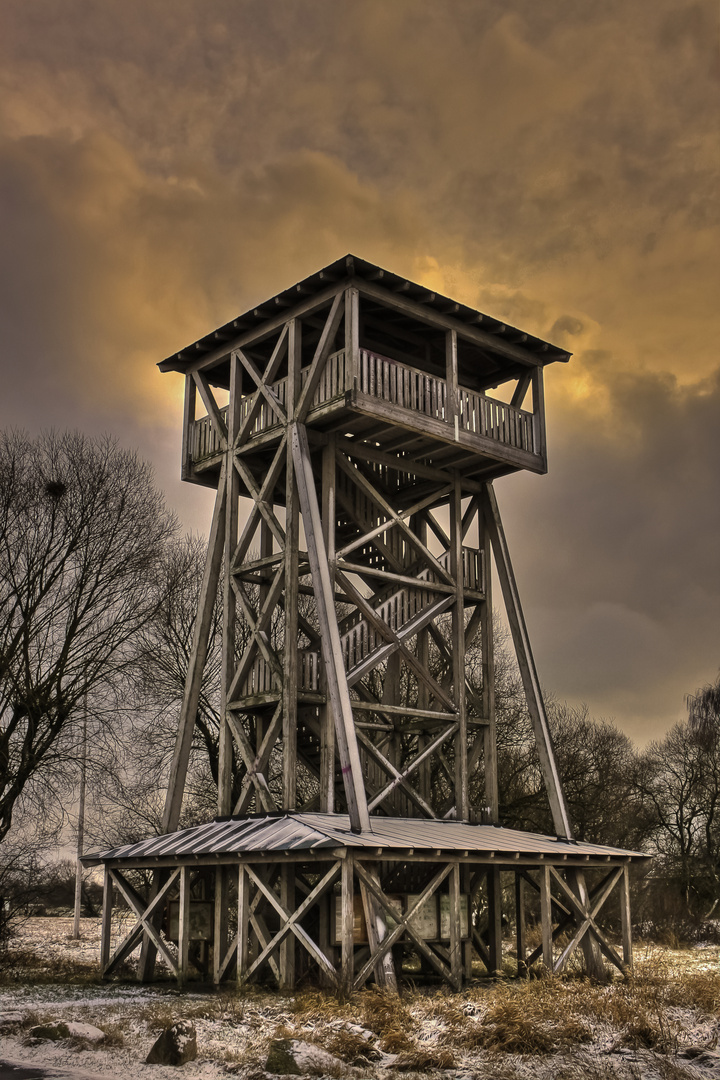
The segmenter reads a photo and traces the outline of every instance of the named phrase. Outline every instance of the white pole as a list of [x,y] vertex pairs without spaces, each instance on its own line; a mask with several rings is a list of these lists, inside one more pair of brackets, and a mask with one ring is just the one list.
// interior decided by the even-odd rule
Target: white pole
[[73,931],[72,939],[77,941],[80,937],[80,923],[82,880],[82,866],[80,862],[80,857],[83,853],[84,837],[84,827],[86,780],[87,734],[87,691],[85,691],[84,698],[83,727],[81,758],[81,771],[78,816],[77,837],[77,851]]

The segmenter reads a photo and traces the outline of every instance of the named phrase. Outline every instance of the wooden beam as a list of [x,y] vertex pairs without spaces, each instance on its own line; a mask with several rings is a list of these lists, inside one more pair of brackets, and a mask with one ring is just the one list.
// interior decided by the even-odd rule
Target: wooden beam
[[482,504],[486,527],[490,536],[510,627],[523,683],[527,704],[533,727],[540,764],[547,792],[555,830],[558,836],[572,839],[572,830],[556,761],[541,689],[536,669],[508,548],[493,487],[489,482],[484,489]]
[[454,330],[460,338],[489,349],[493,352],[531,367],[537,366],[539,362],[538,357],[519,346],[503,340],[492,334],[441,313],[418,302],[401,296],[369,281],[358,277],[354,281],[362,296],[369,296],[386,306],[421,322],[447,330]]
[[306,428],[303,424],[292,423],[290,434],[299,501],[303,519],[321,634],[321,641],[330,701],[333,713],[349,817],[353,831],[371,831],[361,764],[354,727],[351,702],[344,665],[320,513],[311,462]]
[[161,830],[165,833],[174,832],[178,827],[204,671],[225,543],[225,515],[227,491],[227,462],[223,461],[220,474],[196,616],[193,629],[193,639],[186,676],[174,752],[168,782]]

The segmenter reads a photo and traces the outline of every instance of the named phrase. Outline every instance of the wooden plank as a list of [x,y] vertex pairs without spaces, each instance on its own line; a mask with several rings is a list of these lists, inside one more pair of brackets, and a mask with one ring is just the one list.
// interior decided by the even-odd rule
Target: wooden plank
[[353,883],[354,877],[354,862],[352,854],[348,853],[342,861],[340,902],[341,909],[341,984],[344,993],[348,995],[352,992],[354,981],[354,891]]
[[[233,450],[229,449],[226,473],[227,486],[225,520],[225,553],[223,587],[223,638],[222,653],[218,780],[218,815],[229,814],[231,807],[233,758],[231,738],[227,722],[227,712],[229,693],[235,662],[235,643],[236,605],[231,573],[232,553],[236,551],[238,531],[239,478],[236,469],[232,466]],[[233,356],[230,366],[230,396],[228,410],[228,440],[230,447],[234,446],[239,424],[241,374],[239,360]]]
[[213,983],[218,986],[223,976],[223,960],[227,949],[228,927],[228,899],[229,891],[228,868],[224,866],[215,868],[214,902],[213,911]]
[[[360,880],[360,888],[364,910],[365,920],[371,954],[379,954],[380,947],[387,934],[387,925],[382,909],[364,882]],[[391,949],[382,953],[375,966],[375,975],[378,986],[397,992],[397,981]],[[379,874],[376,865],[367,863],[363,868],[379,888],[381,887]]]
[[455,711],[455,703],[451,698],[422,666],[417,657],[404,646],[403,640],[415,633],[449,606],[451,602],[450,598],[441,600],[421,611],[401,627],[397,633],[391,630],[390,626],[378,616],[374,609],[354,587],[345,574],[336,568],[336,579],[339,586],[348,598],[361,612],[369,624],[388,642],[388,646],[379,648],[367,656],[361,664],[355,665],[352,674],[357,682],[358,672],[362,667],[364,673],[370,661],[378,657],[370,666],[375,667],[379,661],[397,650],[408,665],[429,688],[435,697],[446,705],[451,711]]
[[[285,454],[286,490],[284,604],[283,706],[283,808],[295,809],[297,801],[297,724],[299,677],[298,665],[299,545],[299,503],[294,472],[290,440],[286,440]],[[301,328],[297,319],[291,323],[288,348],[287,409],[290,420],[294,417],[300,387],[301,347]]]
[[205,664],[225,542],[225,522],[227,465],[225,460],[221,468],[196,616],[193,629],[193,639],[188,665],[173,757],[169,776],[163,815],[162,830],[166,834],[177,829],[180,816]]
[[201,372],[193,372],[193,378],[205,406],[214,431],[218,439],[221,451],[226,451],[228,444],[228,429],[217,404],[206,376]]
[[[331,434],[323,450],[322,465],[322,524],[331,585],[331,589],[335,592],[335,535],[337,516],[336,483],[336,436]],[[320,762],[320,805],[324,812],[333,814],[335,806],[335,760],[336,756],[335,731],[332,707],[327,701],[321,709]],[[346,293],[346,338],[348,331],[348,298]],[[326,682],[324,670],[321,677]]]
[[[297,320],[292,320],[283,326],[278,340],[263,372],[257,385],[257,389],[254,393],[248,410],[236,436],[236,445],[243,445],[250,436],[256,418],[261,406],[262,393],[261,386],[272,382],[285,352],[288,342],[288,333],[291,323]],[[251,375],[255,380],[255,372],[251,370]]]
[[485,799],[492,823],[497,823],[499,818],[498,762],[497,753],[495,683],[494,636],[492,596],[492,575],[490,571],[490,537],[484,523],[482,515],[478,515],[478,525],[484,556],[485,578],[485,600],[479,605],[481,644],[482,698],[482,713],[488,723],[483,734],[484,775],[485,779]]
[[449,879],[450,936],[450,967],[454,986],[458,991],[462,988],[463,973],[461,933],[461,917],[460,906],[461,902],[460,879],[460,864],[457,860],[452,863],[452,869]]
[[632,936],[632,928],[630,903],[629,868],[626,864],[623,868],[623,877],[620,886],[620,906],[623,961],[628,971],[632,971],[633,967]]
[[541,689],[536,669],[508,548],[492,483],[485,484],[482,500],[485,523],[490,537],[525,693],[527,704],[533,727],[540,764],[550,804],[554,827],[559,836],[572,838],[572,830],[556,761]]
[[334,342],[335,335],[345,312],[344,293],[338,293],[334,299],[309,368],[305,383],[296,406],[295,419],[300,422],[304,421],[311,407],[313,398]]
[[193,468],[193,446],[195,433],[196,389],[196,385],[192,375],[185,375],[185,382],[183,416],[182,452],[181,479],[186,480],[190,479]]
[[333,713],[349,817],[353,831],[371,831],[361,765],[354,727],[351,702],[345,671],[321,520],[311,463],[306,429],[303,424],[292,423],[290,435],[300,508],[302,513],[317,609],[329,696]]
[[422,433],[428,438],[441,441],[452,446],[465,448],[477,455],[488,457],[496,461],[538,473],[547,472],[545,461],[539,454],[501,442],[496,435],[478,433],[460,428],[456,440],[453,429],[443,421],[418,411],[407,409],[360,391],[353,391],[350,402],[352,409],[360,414],[415,433]]
[[526,962],[526,954],[527,950],[526,937],[525,878],[521,873],[515,873],[516,940],[517,970],[518,977],[527,977],[528,969]]
[[[295,986],[295,938],[288,933],[280,946],[281,990],[293,990]],[[289,912],[295,911],[295,867],[291,864],[285,864],[281,867],[280,882],[280,903]]]
[[452,674],[454,704],[458,712],[458,729],[455,739],[455,801],[457,819],[469,820],[468,762],[467,754],[466,673],[464,591],[464,578],[462,532],[462,485],[460,477],[456,473],[450,500],[450,570],[456,585],[455,601],[451,610]]
[[238,896],[237,927],[237,951],[236,974],[238,984],[242,984],[245,980],[249,964],[249,909],[250,905],[249,890],[249,882],[244,864],[239,864],[238,869]]
[[190,869],[187,865],[183,865],[180,870],[180,885],[178,919],[179,923],[178,932],[178,967],[177,974],[178,982],[181,986],[187,981],[188,973],[190,923]]
[[110,871],[106,864],[103,873],[103,890],[101,936],[100,967],[101,975],[104,975],[110,958],[113,900],[113,883]]
[[535,453],[541,456],[545,469],[547,468],[544,392],[543,385],[543,367],[539,367],[532,373],[533,403],[532,426]]
[[486,875],[488,906],[488,956],[491,967],[491,972],[501,971],[503,962],[502,941],[502,896],[500,872],[499,868],[489,867]]
[[537,366],[540,361],[538,356],[520,346],[504,340],[496,335],[437,311],[433,308],[389,290],[380,285],[362,278],[354,278],[353,283],[358,289],[361,296],[370,296],[389,309],[400,312],[421,323],[455,331],[460,338],[489,349],[493,352],[531,367]]
[[546,865],[541,868],[540,875],[541,920],[542,940],[542,952],[543,964],[550,973],[553,969],[553,944],[551,898],[550,875],[550,867]]

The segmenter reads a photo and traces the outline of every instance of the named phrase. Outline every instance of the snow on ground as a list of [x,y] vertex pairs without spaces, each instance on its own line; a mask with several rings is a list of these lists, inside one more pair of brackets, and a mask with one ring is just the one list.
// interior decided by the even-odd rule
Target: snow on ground
[[[72,919],[28,919],[12,944],[18,961],[0,972],[0,1018],[17,1011],[25,1019],[0,1031],[0,1061],[62,1069],[79,1080],[160,1080],[179,1076],[191,1080],[216,1080],[231,1074],[260,1080],[270,1040],[276,1036],[316,1041],[335,1051],[344,1039],[373,1046],[372,1060],[354,1067],[340,1062],[331,1075],[389,1080],[430,1075],[452,1077],[456,1080],[593,1080],[720,1080],[719,1024],[720,966],[716,944],[678,951],[643,945],[635,952],[641,969],[662,971],[681,990],[683,981],[706,977],[712,989],[717,979],[718,1001],[703,1013],[676,993],[669,1004],[653,997],[652,985],[643,1000],[643,1019],[622,1013],[633,1005],[620,984],[592,991],[595,1012],[565,1030],[561,1046],[552,1041],[567,1017],[582,1012],[581,982],[495,983],[483,980],[460,996],[441,992],[409,993],[397,1009],[397,1030],[384,1037],[372,1025],[362,994],[337,1007],[318,994],[292,996],[258,990],[191,990],[181,993],[169,982],[146,985],[99,981],[96,974],[99,951],[99,920],[82,919],[81,941],[71,941]],[[178,1068],[144,1064],[150,1048],[164,1026],[185,1017],[194,1021],[197,1029],[198,1060]],[[96,1025],[107,1033],[106,1048],[93,1048],[72,1039],[54,1043],[29,1039],[30,1025],[58,1018]],[[532,1032],[546,1033],[550,1051],[525,1054],[487,1049],[487,1032],[496,1032],[500,1044],[526,1022]],[[613,1004],[604,1018],[596,1011],[604,993]],[[410,1036],[411,1053],[401,1043]],[[383,1022],[392,1026],[392,1009]],[[656,1052],[660,1038],[664,1052]]]

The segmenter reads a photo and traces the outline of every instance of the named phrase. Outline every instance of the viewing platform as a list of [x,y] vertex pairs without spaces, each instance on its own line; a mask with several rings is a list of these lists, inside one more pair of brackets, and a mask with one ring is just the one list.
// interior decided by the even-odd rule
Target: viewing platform
[[[333,422],[342,416],[348,427],[362,431],[364,424],[353,419],[353,414],[395,424],[424,437],[499,457],[519,467],[541,472],[544,458],[544,434],[540,413],[525,410],[462,386],[458,386],[458,407],[453,409],[445,379],[361,347],[355,364],[344,348],[330,355],[312,399],[307,421],[313,425]],[[268,385],[268,396],[277,402],[277,409],[267,399],[262,402],[251,429],[247,444],[259,446],[273,441],[283,424],[287,398],[287,380],[287,376]],[[215,464],[222,451],[220,436],[210,417],[206,415],[194,421],[191,439],[191,457],[193,465],[201,468]],[[241,398],[240,424],[246,419],[253,399],[252,393]],[[301,388],[305,386],[310,368],[301,369]],[[227,406],[219,412],[227,423]]]

